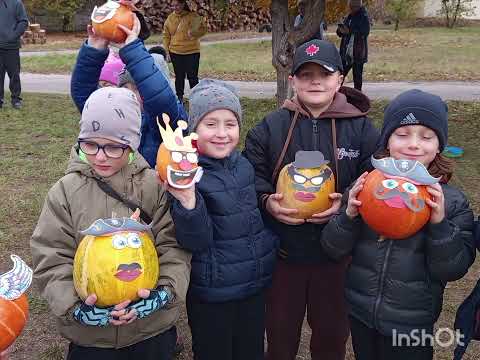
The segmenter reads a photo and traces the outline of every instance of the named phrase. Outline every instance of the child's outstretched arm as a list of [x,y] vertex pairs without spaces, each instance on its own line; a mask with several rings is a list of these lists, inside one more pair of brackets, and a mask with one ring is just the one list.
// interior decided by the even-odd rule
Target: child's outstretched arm
[[464,276],[475,259],[475,246],[473,236],[473,213],[464,194],[459,190],[449,186],[441,186],[437,184],[428,188],[433,200],[427,200],[432,209],[432,213],[430,222],[427,226],[426,251],[427,257],[427,262],[431,275],[436,279],[443,282],[458,280]]
[[96,37],[90,24],[87,28],[89,36],[87,42],[82,45],[78,54],[76,63],[72,74],[70,87],[71,91],[71,96],[79,111],[82,112],[85,103],[88,98],[98,87],[98,83],[103,65],[109,54],[108,41],[104,39]]
[[321,242],[323,248],[328,255],[334,259],[338,260],[351,253],[357,239],[358,228],[361,223],[358,207],[362,204],[357,198],[364,185],[367,172],[365,172],[355,183],[351,189],[344,194],[343,201],[345,204],[341,209],[339,215],[332,218],[322,231]]
[[58,182],[49,190],[36,227],[30,241],[34,272],[34,276],[38,286],[42,291],[42,295],[47,301],[51,310],[55,316],[74,321],[69,313],[80,300],[74,287],[73,280],[73,264],[77,245],[70,215],[70,206],[66,198],[62,183]]

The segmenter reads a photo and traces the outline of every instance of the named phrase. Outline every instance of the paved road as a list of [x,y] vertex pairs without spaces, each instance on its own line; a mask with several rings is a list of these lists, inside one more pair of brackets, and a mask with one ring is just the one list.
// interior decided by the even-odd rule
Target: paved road
[[[391,99],[403,91],[408,89],[417,88],[436,94],[447,100],[480,101],[480,82],[440,82],[380,82],[376,83],[370,82],[364,83],[364,92],[372,99]],[[70,75],[48,75],[21,73],[22,85],[23,92],[60,93],[69,94]],[[272,82],[253,82],[231,81],[229,82],[238,89],[240,96],[254,98],[270,98],[274,96],[276,92],[276,83]],[[188,85],[186,85],[186,92],[188,95]],[[6,88],[8,84],[8,79],[5,83]]]

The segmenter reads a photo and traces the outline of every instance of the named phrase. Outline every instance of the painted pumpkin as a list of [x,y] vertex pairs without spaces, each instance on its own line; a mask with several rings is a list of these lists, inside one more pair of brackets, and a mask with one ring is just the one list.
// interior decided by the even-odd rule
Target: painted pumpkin
[[106,307],[118,304],[126,300],[138,300],[138,290],[143,288],[151,289],[156,287],[159,273],[159,264],[156,249],[152,240],[147,231],[149,227],[127,218],[99,219],[86,230],[81,233],[85,235],[77,249],[74,260],[74,285],[79,296],[84,300],[91,294],[97,294],[96,306]]
[[328,195],[335,191],[335,180],[334,175],[322,153],[318,151],[297,151],[294,162],[284,166],[279,175],[277,183],[276,192],[283,194],[283,198],[280,203],[282,207],[293,209],[297,209],[299,212],[291,217],[303,219],[309,218],[314,214],[322,212],[330,208],[332,203]]
[[95,34],[103,38],[111,41],[115,43],[123,43],[127,36],[124,31],[117,27],[118,23],[132,30],[134,24],[133,13],[130,8],[115,1],[109,1],[99,7],[95,7],[92,13],[91,18],[92,24]]
[[416,233],[429,221],[431,210],[425,200],[430,197],[427,191],[427,186],[440,180],[430,176],[427,169],[419,162],[412,160],[396,160],[389,158],[377,160],[372,158],[372,162],[376,169],[367,175],[363,190],[359,193],[358,198],[362,203],[359,209],[360,215],[369,226],[383,237],[393,239],[405,239]]
[[22,331],[28,319],[29,310],[28,299],[24,293],[30,285],[32,280],[32,270],[17,256],[11,254],[11,258],[14,263],[13,269],[6,273],[0,276],[0,352],[4,351],[12,344]]
[[198,166],[198,153],[194,143],[197,138],[197,133],[192,133],[187,136],[183,136],[182,130],[186,130],[188,126],[186,122],[182,120],[178,121],[178,127],[173,131],[169,124],[170,120],[167,114],[163,114],[163,120],[165,124],[164,129],[157,120],[159,128],[163,141],[157,153],[156,165],[159,176],[163,181],[167,181],[173,187],[182,189],[187,188],[199,181],[203,173],[202,168]]

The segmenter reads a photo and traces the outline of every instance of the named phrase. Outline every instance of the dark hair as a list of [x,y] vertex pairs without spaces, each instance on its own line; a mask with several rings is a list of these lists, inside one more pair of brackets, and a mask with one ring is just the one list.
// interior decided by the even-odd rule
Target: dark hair
[[156,53],[154,54],[159,54],[165,57],[163,58],[166,58],[167,54],[165,48],[164,50],[163,46],[153,46],[147,51],[151,54]]
[[[451,178],[453,174],[455,164],[453,160],[446,157],[439,152],[428,167],[429,174],[435,177],[440,177],[440,183],[447,183]],[[374,154],[374,156],[377,159],[385,158],[386,157],[390,157],[390,153],[388,149],[383,149]]]
[[175,0],[179,3],[182,3],[184,6],[184,10],[188,11],[190,12],[191,10],[189,5],[186,0]]

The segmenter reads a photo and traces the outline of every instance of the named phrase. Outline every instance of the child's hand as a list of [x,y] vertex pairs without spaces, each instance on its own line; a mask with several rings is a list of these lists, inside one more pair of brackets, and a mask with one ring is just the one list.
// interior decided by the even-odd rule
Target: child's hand
[[361,206],[361,201],[357,200],[358,195],[363,188],[365,181],[368,172],[364,172],[357,180],[354,185],[349,191],[348,204],[346,210],[346,214],[351,220],[359,215],[358,207]]
[[131,302],[130,300],[125,300],[119,304],[115,305],[113,309],[110,313],[110,318],[111,316],[110,322],[112,325],[119,326],[124,325],[131,322],[135,320],[136,316],[135,312],[131,312],[129,306]]
[[285,208],[280,205],[280,202],[283,198],[283,194],[280,193],[270,194],[266,203],[266,208],[269,213],[277,220],[283,223],[290,225],[299,225],[304,223],[306,221],[303,219],[299,219],[289,216],[298,213],[298,209],[293,209]]
[[107,48],[109,44],[109,40],[103,38],[99,36],[95,35],[92,25],[87,25],[88,40],[87,41],[88,45],[95,48],[99,50],[102,50]]
[[183,189],[178,189],[169,185],[167,181],[164,181],[163,184],[166,191],[167,191],[181,203],[184,208],[188,210],[192,210],[196,207],[196,203],[195,184],[192,184],[189,188]]
[[8,349],[0,353],[0,360],[8,360],[9,358],[8,353],[9,353]]
[[135,315],[127,322],[129,323],[133,321],[138,318],[140,319],[150,315],[150,314],[163,308],[167,304],[173,300],[173,295],[169,288],[165,286],[161,286],[155,290],[141,289],[138,292],[138,294],[141,299],[135,303],[130,307],[130,313],[133,313]]
[[426,202],[431,208],[430,224],[437,224],[441,222],[445,217],[445,201],[443,192],[442,188],[440,184],[436,183],[427,187],[427,192],[431,195],[431,199],[426,198]]
[[141,29],[141,25],[139,20],[137,16],[133,13],[132,12],[132,16],[134,21],[133,27],[131,30],[128,28],[120,24],[116,26],[123,31],[127,36],[126,40],[125,40],[124,44],[120,45],[122,47],[129,44],[137,39]]
[[317,224],[321,224],[326,223],[330,220],[333,215],[337,214],[340,208],[341,204],[341,202],[342,194],[338,193],[331,193],[333,194],[329,194],[329,198],[333,200],[332,206],[328,209],[320,213],[313,214],[311,218],[307,219],[306,218],[306,222]]
[[73,318],[81,324],[88,326],[92,326],[105,327],[110,323],[111,317],[110,313],[113,308],[99,308],[95,306],[98,297],[94,294],[90,294],[83,303],[78,304],[74,309],[73,314]]

